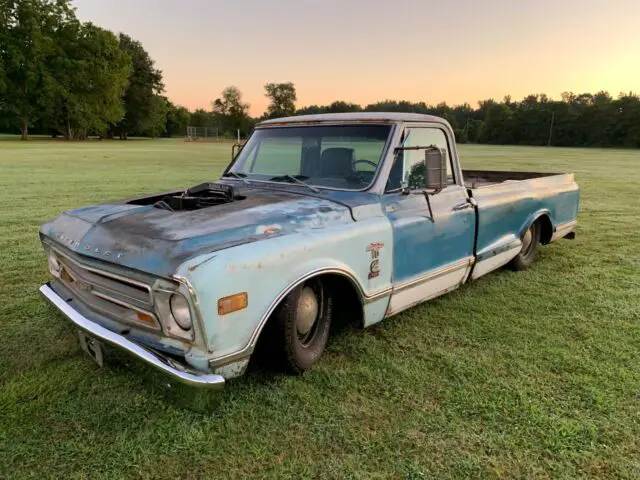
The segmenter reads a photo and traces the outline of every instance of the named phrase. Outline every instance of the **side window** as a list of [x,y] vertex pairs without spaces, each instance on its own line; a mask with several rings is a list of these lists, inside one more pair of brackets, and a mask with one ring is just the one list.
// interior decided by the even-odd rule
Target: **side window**
[[[424,176],[421,172],[425,154],[423,150],[403,150],[396,154],[387,185],[387,190],[393,190],[401,187],[403,182],[407,182],[410,189],[421,189],[425,187],[424,182]],[[422,146],[424,147],[433,145],[446,150],[448,155],[447,172],[448,184],[454,184],[455,180],[453,174],[452,163],[452,157],[444,131],[438,128],[430,127],[413,127],[405,129],[403,147],[409,147]]]

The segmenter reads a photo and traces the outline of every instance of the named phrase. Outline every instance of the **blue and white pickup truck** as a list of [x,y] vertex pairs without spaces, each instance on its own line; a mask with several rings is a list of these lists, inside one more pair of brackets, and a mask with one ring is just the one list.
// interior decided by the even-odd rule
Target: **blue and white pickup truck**
[[450,124],[440,118],[416,114],[356,113],[301,116],[261,122],[218,180],[185,189],[68,211],[41,227],[40,234],[53,280],[39,288],[43,295],[78,328],[82,348],[101,364],[104,343],[125,350],[178,380],[191,385],[217,387],[244,372],[257,345],[266,349],[287,371],[302,372],[321,359],[333,321],[343,317],[368,327],[415,305],[448,292],[507,264],[517,270],[531,266],[539,246],[575,235],[580,192],[572,174],[462,170]]

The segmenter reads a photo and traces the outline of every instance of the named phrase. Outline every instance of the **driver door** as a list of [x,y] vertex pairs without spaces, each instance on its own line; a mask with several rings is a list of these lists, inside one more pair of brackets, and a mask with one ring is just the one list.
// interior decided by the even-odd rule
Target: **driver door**
[[448,137],[447,132],[438,126],[406,126],[401,145],[405,147],[434,145],[447,151],[448,183],[442,191],[429,196],[433,215],[431,215],[425,194],[424,178],[411,178],[412,167],[424,159],[424,150],[400,150],[395,156],[383,200],[383,208],[392,226],[393,236],[393,291],[389,308],[390,315],[454,289],[465,281],[472,263],[475,221],[475,213],[459,174],[454,167],[453,139]]

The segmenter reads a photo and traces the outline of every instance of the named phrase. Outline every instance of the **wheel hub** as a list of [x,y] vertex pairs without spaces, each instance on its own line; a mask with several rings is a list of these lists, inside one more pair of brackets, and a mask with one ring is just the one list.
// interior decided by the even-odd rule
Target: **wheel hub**
[[314,290],[310,287],[304,287],[300,295],[297,307],[296,316],[296,327],[299,334],[306,335],[312,328],[317,319],[319,308],[318,299]]
[[526,255],[526,253],[527,255],[532,244],[533,237],[533,233],[532,231],[533,227],[532,227],[528,229],[523,237],[522,242],[522,253]]

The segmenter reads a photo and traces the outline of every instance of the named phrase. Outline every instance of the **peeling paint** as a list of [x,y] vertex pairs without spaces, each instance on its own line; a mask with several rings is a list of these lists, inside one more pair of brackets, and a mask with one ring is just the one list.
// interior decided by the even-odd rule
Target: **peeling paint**
[[[553,228],[564,225],[559,232],[568,233],[574,229],[580,195],[573,175],[512,174],[523,178],[468,190],[462,182],[449,186],[430,198],[432,213],[422,192],[384,194],[380,191],[353,191],[323,190],[313,193],[291,185],[264,186],[233,181],[233,195],[220,204],[192,210],[173,210],[154,207],[156,196],[71,210],[41,227],[40,236],[82,256],[89,263],[139,279],[146,285],[175,289],[189,296],[198,321],[192,349],[185,353],[181,341],[142,333],[136,339],[159,350],[178,349],[192,366],[231,378],[243,374],[262,327],[281,300],[300,284],[319,274],[340,275],[348,279],[361,303],[364,326],[372,325],[414,304],[452,290],[473,275],[469,271],[477,260],[495,261],[501,253],[505,258],[517,249],[521,231],[541,212],[549,216]],[[217,303],[220,298],[246,293],[247,304],[224,319],[218,316]],[[509,172],[469,172],[474,184],[482,178],[497,180]],[[478,208],[465,208],[471,194]]]

